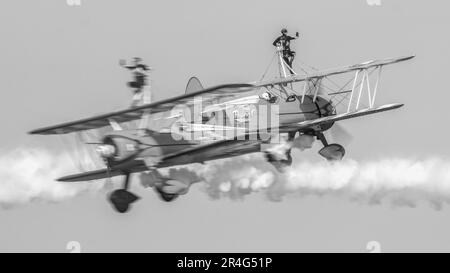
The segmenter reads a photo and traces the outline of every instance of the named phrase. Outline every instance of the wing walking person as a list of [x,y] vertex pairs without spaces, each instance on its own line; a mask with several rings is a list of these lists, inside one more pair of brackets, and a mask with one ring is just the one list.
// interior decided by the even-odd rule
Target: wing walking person
[[292,64],[296,53],[290,49],[290,41],[298,38],[299,34],[297,31],[295,37],[294,37],[287,35],[287,31],[288,32],[286,28],[283,28],[281,31],[282,35],[275,39],[273,43],[274,46],[280,46],[282,47],[283,59],[289,67],[290,73],[294,75],[292,68]]
[[123,67],[128,69],[132,71],[134,77],[134,81],[128,82],[128,86],[133,89],[134,89],[134,93],[132,107],[136,106],[136,105],[142,96],[144,87],[148,84],[147,83],[148,71],[150,70],[148,66],[142,63],[142,59],[137,57],[136,56],[133,60],[133,64],[126,64],[126,60],[120,60],[119,64]]

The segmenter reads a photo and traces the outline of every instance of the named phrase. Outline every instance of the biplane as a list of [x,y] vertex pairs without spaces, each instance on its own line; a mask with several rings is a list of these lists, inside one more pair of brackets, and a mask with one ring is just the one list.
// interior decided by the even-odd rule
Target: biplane
[[50,135],[80,135],[97,131],[96,140],[89,142],[80,137],[90,147],[95,146],[94,152],[103,163],[104,167],[58,178],[57,181],[72,182],[106,179],[117,176],[124,176],[123,187],[110,193],[109,199],[117,212],[126,212],[139,197],[129,191],[131,173],[146,173],[151,177],[153,187],[163,201],[172,201],[188,191],[190,184],[161,173],[160,169],[195,163],[199,163],[251,153],[262,152],[267,160],[279,170],[287,167],[292,163],[291,148],[310,148],[314,140],[319,140],[322,144],[319,154],[328,160],[341,160],[346,151],[341,144],[328,142],[324,132],[335,126],[336,122],[400,108],[403,104],[398,103],[386,104],[379,106],[375,104],[382,68],[388,65],[410,60],[413,56],[371,61],[349,66],[324,70],[303,66],[299,70],[286,64],[282,57],[281,49],[277,48],[271,63],[276,63],[275,78],[266,79],[267,69],[261,80],[252,83],[230,84],[204,88],[197,78],[191,78],[187,85],[185,94],[154,102],[144,98],[141,104],[135,107],[34,130],[29,134]]

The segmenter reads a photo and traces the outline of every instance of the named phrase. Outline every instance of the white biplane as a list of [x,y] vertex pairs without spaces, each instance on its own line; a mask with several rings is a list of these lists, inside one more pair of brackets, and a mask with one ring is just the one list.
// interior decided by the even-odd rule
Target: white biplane
[[[382,69],[388,65],[410,60],[413,56],[371,61],[349,66],[326,70],[318,70],[300,66],[301,74],[295,71],[284,62],[280,48],[276,49],[273,60],[277,60],[277,76],[272,79],[266,79],[267,69],[261,81],[241,84],[227,84],[204,89],[195,76],[188,83],[185,94],[156,102],[150,102],[144,98],[142,104],[136,107],[33,130],[30,134],[51,135],[76,135],[90,147],[96,146],[95,151],[106,167],[57,178],[63,182],[73,182],[103,179],[118,176],[125,176],[123,187],[110,193],[109,199],[117,211],[126,212],[131,204],[139,198],[129,191],[130,174],[144,172],[152,177],[154,189],[164,201],[170,201],[187,192],[190,184],[161,174],[158,169],[179,165],[198,163],[250,153],[264,152],[266,160],[279,169],[290,165],[292,160],[290,154],[293,147],[309,148],[314,139],[320,140],[324,147],[318,153],[329,160],[341,160],[345,153],[344,147],[336,143],[329,144],[324,134],[338,121],[400,108],[403,104],[397,103],[379,105],[375,103]],[[278,149],[263,149],[264,144],[271,144]],[[87,135],[91,137],[89,142]]]

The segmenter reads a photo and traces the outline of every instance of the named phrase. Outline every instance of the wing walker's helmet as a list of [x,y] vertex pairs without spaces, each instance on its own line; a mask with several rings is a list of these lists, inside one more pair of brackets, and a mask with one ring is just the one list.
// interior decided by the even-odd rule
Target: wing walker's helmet
[[284,27],[281,31],[282,35],[283,34],[287,33],[287,29],[285,28]]

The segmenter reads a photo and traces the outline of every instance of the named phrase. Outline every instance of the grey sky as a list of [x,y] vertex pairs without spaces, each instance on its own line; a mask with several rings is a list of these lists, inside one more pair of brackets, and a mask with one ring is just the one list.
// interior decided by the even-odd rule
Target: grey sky
[[[131,92],[124,86],[130,75],[118,66],[118,59],[139,56],[157,70],[152,74],[156,100],[181,94],[189,77],[195,74],[207,86],[231,82],[247,82],[259,79],[273,54],[272,42],[284,25],[292,32],[299,31],[301,36],[292,46],[297,52],[298,59],[320,68],[334,67],[374,59],[413,54],[418,56],[412,61],[384,69],[378,103],[402,102],[407,105],[398,111],[342,122],[352,133],[354,140],[346,149],[348,157],[361,160],[395,156],[419,158],[434,156],[448,158],[449,154],[446,144],[449,135],[447,105],[450,96],[445,85],[448,74],[450,39],[446,34],[450,20],[447,15],[449,4],[445,1],[384,0],[381,7],[369,7],[365,0],[265,1],[139,1],[83,0],[80,7],[69,7],[64,0],[38,1],[2,1],[0,9],[0,88],[2,96],[0,102],[1,152],[21,146],[45,146],[55,150],[54,139],[25,135],[30,129],[125,107],[129,104]],[[135,204],[131,213],[123,215],[114,212],[103,195],[87,195],[56,204],[32,204],[19,208],[0,211],[0,251],[49,251],[64,252],[67,241],[79,240],[84,251],[275,251],[364,251],[367,241],[376,240],[381,243],[383,251],[450,251],[450,211],[448,206],[437,212],[426,204],[413,208],[392,208],[386,205],[373,206],[356,204],[345,199],[291,196],[280,202],[270,202],[262,195],[253,195],[242,201],[210,200],[198,183],[189,193],[173,203],[162,203],[153,192],[142,189],[136,184],[133,188],[143,199]],[[316,158],[319,144],[311,150],[295,157]]]

